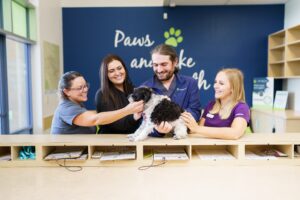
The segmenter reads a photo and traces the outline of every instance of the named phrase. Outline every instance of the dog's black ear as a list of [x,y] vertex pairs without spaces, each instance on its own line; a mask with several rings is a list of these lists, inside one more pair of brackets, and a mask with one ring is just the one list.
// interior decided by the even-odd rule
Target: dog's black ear
[[152,95],[152,91],[151,93],[150,88],[147,88],[147,92],[145,92],[144,97],[144,102],[148,102],[150,99]]
[[153,93],[153,89],[147,86],[143,85],[139,87],[142,88],[147,91],[151,91],[149,92]]

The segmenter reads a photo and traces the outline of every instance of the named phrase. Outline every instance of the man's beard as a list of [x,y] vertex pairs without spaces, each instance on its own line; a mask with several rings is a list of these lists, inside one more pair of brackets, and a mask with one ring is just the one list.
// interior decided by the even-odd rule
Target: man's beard
[[175,72],[168,71],[170,72],[164,73],[163,77],[159,77],[157,72],[155,73],[158,80],[163,81],[167,81],[171,79],[173,77],[174,73]]

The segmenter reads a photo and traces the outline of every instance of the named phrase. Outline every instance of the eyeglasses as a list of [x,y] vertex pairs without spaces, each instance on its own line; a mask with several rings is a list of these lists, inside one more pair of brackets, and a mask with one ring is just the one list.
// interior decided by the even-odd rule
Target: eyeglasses
[[90,88],[90,84],[88,83],[86,83],[86,84],[80,87],[76,88],[70,88],[70,90],[73,90],[83,92],[86,88],[88,90]]

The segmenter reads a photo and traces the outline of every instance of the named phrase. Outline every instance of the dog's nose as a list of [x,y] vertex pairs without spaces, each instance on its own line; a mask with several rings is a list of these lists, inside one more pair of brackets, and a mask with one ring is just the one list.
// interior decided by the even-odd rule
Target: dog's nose
[[132,94],[131,96],[134,101],[138,101],[139,100],[138,95]]

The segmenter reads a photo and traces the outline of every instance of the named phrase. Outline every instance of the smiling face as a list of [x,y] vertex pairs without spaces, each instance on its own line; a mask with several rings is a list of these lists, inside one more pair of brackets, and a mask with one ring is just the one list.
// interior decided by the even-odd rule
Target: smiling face
[[232,92],[232,88],[228,78],[226,74],[226,73],[221,71],[221,72],[218,73],[215,79],[214,86],[215,93],[215,97],[216,99],[220,99],[222,101],[231,98]]
[[158,80],[162,81],[162,82],[170,80],[174,75],[175,67],[177,63],[176,61],[172,62],[169,55],[162,55],[158,53],[153,53],[152,55],[153,69],[156,76]]
[[121,62],[117,60],[112,60],[108,65],[108,73],[107,73],[109,81],[118,88],[123,88],[123,84],[125,80],[126,76],[126,72],[124,67]]
[[87,101],[88,98],[87,97],[89,86],[85,80],[82,76],[79,76],[71,81],[71,87],[67,89],[64,89],[64,92],[68,98],[70,100],[76,103],[81,103]]

